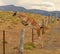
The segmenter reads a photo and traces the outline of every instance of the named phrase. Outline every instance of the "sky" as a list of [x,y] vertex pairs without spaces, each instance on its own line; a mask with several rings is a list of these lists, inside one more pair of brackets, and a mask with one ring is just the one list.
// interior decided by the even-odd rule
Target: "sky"
[[12,5],[25,7],[27,9],[37,9],[50,11],[56,11],[54,10],[59,11],[60,11],[60,0],[0,0],[0,6],[7,5]]

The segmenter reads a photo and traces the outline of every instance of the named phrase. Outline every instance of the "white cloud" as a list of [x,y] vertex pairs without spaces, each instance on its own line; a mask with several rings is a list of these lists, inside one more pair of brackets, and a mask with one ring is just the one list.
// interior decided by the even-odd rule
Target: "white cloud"
[[[37,9],[50,10],[56,10],[54,9],[59,10],[60,10],[60,0],[0,0],[0,7],[2,5],[6,5],[13,4],[17,6],[22,6],[28,9]],[[56,8],[55,9],[55,7],[56,7]]]
[[55,4],[54,3],[50,1],[45,1],[47,0],[43,1],[45,0],[27,0],[23,1],[25,0],[19,0],[21,1],[17,1],[16,5],[22,6],[28,9],[39,9],[48,10],[50,10],[48,11],[53,10],[54,7],[55,9]]
[[51,2],[42,2],[42,5],[45,6],[49,7],[53,7],[55,4]]
[[34,4],[38,3],[38,4],[42,1],[40,0],[18,0],[17,3],[20,4]]
[[4,2],[0,0],[0,6],[4,5]]

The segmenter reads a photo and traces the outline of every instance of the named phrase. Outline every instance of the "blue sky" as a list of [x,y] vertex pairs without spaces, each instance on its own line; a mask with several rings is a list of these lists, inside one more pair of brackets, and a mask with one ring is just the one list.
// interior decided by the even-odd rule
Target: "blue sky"
[[28,9],[39,9],[51,11],[56,10],[60,10],[60,0],[0,0],[0,6],[7,5],[11,5],[12,4],[18,6],[22,6]]

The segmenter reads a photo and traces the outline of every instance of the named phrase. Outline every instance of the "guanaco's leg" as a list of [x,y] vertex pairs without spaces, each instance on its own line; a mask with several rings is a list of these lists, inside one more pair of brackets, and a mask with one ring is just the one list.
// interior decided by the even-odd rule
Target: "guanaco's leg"
[[40,32],[40,29],[37,29],[37,33],[39,38],[39,41],[41,45],[41,48],[43,48],[43,44],[42,33],[42,28]]

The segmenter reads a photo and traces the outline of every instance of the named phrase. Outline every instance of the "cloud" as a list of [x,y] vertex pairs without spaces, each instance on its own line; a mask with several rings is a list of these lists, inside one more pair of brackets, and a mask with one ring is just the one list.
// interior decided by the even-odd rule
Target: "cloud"
[[39,4],[30,4],[28,5],[35,6],[41,6],[50,7],[54,7],[54,3],[50,2],[43,2]]
[[22,5],[23,6],[26,5],[24,6],[28,5],[31,6],[33,4],[40,4],[41,0],[18,0],[16,3],[16,5],[20,5],[18,6]]
[[0,6],[4,5],[4,2],[0,0]]
[[55,6],[55,4],[54,3],[50,1],[38,0],[37,1],[35,0],[30,1],[32,0],[24,0],[26,1],[22,0],[19,2],[18,0],[16,5],[22,6],[28,9],[38,9],[49,10],[53,10]]
[[43,2],[41,5],[41,6],[52,7],[54,6],[54,3],[50,2]]
[[19,0],[3,0],[1,1],[4,2],[5,6],[6,5],[16,4],[17,3],[15,2]]
[[0,6],[3,5],[11,5],[12,4],[18,6],[22,6],[28,9],[38,9],[51,10],[55,10],[55,6],[56,8],[56,10],[60,10],[60,5],[59,7],[60,3],[60,0],[56,1],[58,0],[0,0]]
[[15,3],[18,5],[28,5],[26,4],[31,5],[40,5],[44,6],[42,5],[50,6],[55,5],[53,3],[49,1],[49,2],[42,0],[36,0],[38,1],[34,0],[27,0],[23,1],[25,0],[20,0],[19,2],[19,0]]

